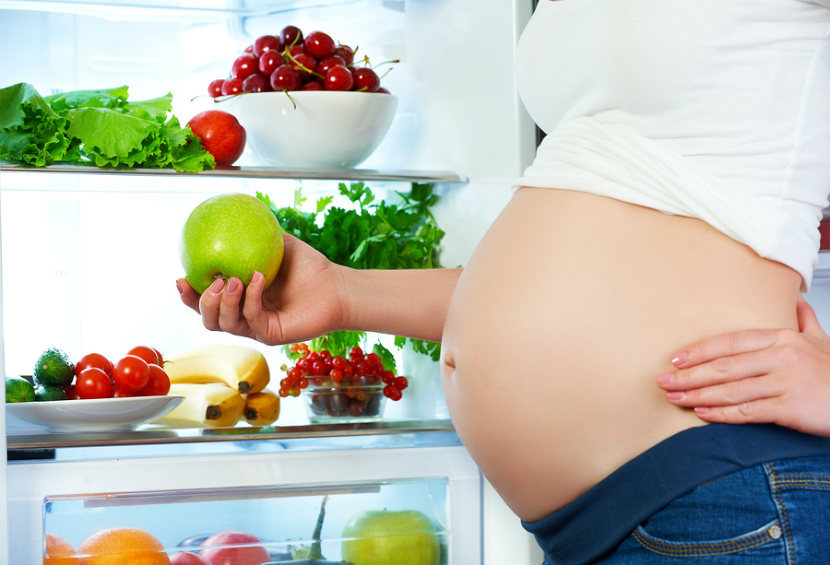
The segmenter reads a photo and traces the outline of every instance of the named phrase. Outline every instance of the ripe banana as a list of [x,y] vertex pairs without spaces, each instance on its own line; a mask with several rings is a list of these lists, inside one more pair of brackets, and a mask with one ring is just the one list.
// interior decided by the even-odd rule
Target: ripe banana
[[203,346],[174,353],[165,358],[164,369],[172,383],[223,383],[242,394],[261,392],[270,381],[270,371],[266,360],[262,353],[252,347],[226,344]]
[[278,395],[270,391],[260,391],[262,392],[248,394],[245,399],[245,405],[243,415],[244,419],[252,426],[267,426],[277,420],[280,412],[280,399]]
[[242,416],[245,405],[245,398],[235,390],[222,383],[205,383],[201,384],[187,383],[172,383],[168,395],[183,396],[183,401],[170,412],[152,423],[177,427],[223,427],[234,426]]

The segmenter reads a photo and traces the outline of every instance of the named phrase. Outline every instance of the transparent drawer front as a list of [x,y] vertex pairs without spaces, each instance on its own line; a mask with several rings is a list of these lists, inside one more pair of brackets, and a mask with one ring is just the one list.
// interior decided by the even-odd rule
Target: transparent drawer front
[[448,507],[448,479],[441,478],[382,482],[247,488],[57,496],[47,496],[43,503],[44,556],[51,558],[73,551],[88,564],[126,565],[131,563],[156,564],[258,565],[264,563],[326,563],[439,565],[446,564],[451,535]]

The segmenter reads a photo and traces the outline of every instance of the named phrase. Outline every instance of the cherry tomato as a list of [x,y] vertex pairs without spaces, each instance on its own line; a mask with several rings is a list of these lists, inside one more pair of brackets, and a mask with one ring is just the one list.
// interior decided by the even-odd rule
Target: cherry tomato
[[150,377],[147,384],[142,389],[137,392],[137,396],[143,396],[166,395],[170,389],[170,381],[168,376],[164,369],[158,365],[154,364],[150,364],[149,367],[150,373]]
[[68,400],[76,400],[81,398],[77,391],[75,384],[65,386],[64,391],[66,392]]
[[96,399],[113,397],[113,387],[110,378],[105,371],[97,367],[90,367],[83,370],[78,376],[75,385],[75,391],[81,399]]
[[134,391],[128,391],[124,389],[117,385],[115,385],[113,389],[113,397],[116,398],[133,397],[138,396],[138,393]]
[[160,353],[154,348],[147,346],[137,346],[128,351],[128,355],[139,357],[145,361],[148,365],[151,364],[161,365],[163,362]]
[[107,375],[112,376],[113,365],[112,362],[103,355],[96,353],[89,353],[81,358],[75,365],[75,375],[78,376],[85,369],[91,367],[96,367],[102,369]]
[[137,356],[128,354],[117,362],[113,370],[113,379],[116,385],[127,391],[137,392],[145,386],[150,378],[150,373],[149,364],[143,359]]

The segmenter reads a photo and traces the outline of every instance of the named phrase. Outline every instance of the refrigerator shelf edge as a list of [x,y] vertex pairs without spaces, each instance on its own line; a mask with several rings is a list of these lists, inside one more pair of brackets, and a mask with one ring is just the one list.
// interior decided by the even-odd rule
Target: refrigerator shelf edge
[[456,173],[448,171],[422,171],[400,170],[386,171],[371,169],[311,169],[257,166],[241,167],[231,167],[193,173],[179,173],[172,169],[138,169],[120,170],[72,165],[53,165],[41,168],[27,167],[14,164],[0,163],[0,172],[15,172],[92,174],[197,177],[221,177],[244,178],[316,180],[371,181],[437,183],[466,183],[469,179]]
[[45,432],[7,436],[7,450],[11,453],[24,450],[78,447],[119,446],[157,444],[196,443],[206,442],[304,439],[443,432],[455,432],[450,420],[413,421],[401,421],[294,426],[242,427],[215,429],[169,429],[147,428],[129,432],[59,433]]

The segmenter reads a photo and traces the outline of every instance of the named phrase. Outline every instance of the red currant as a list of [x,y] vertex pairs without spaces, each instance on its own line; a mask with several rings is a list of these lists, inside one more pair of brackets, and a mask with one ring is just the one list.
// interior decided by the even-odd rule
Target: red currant
[[402,391],[407,388],[408,384],[408,380],[406,377],[402,376],[397,376],[399,377],[395,377],[394,382],[395,387],[399,390]]

